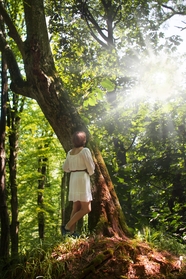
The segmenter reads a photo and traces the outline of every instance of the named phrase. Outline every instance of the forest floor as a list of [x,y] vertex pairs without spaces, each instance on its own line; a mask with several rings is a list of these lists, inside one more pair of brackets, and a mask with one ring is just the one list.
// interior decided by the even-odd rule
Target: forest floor
[[[135,239],[125,239],[98,237],[97,238],[79,239],[75,240],[70,238],[60,245],[56,247],[52,254],[52,258],[59,263],[64,264],[64,271],[61,277],[56,277],[54,278],[79,279],[97,279],[101,278],[118,279],[160,279],[186,279],[186,264],[182,257],[175,256],[165,251],[158,251],[145,242],[141,242]],[[64,247],[68,244],[68,249]]]
[[152,245],[134,238],[134,239],[110,237],[111,238],[94,236],[81,238],[63,237],[59,243],[56,238],[56,244],[54,246],[49,243],[49,247],[36,247],[34,252],[29,256],[25,257],[23,262],[21,263],[10,264],[3,268],[4,272],[0,277],[2,279],[89,279],[98,279],[102,278],[115,279],[186,279],[186,263],[185,256],[176,256],[166,251],[159,251],[151,246]]

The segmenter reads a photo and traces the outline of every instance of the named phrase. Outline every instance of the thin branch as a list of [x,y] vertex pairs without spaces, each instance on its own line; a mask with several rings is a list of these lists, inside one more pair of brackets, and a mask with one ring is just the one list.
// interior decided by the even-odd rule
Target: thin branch
[[133,145],[137,136],[138,135],[134,135],[134,137],[131,143],[127,149],[126,150],[127,153]]
[[164,19],[160,21],[158,25],[159,27],[164,23],[166,23],[164,22],[172,18],[175,14],[169,14],[169,15],[164,18]]
[[92,36],[99,44],[105,48],[108,48],[108,45],[106,44],[97,37],[90,25],[88,21],[88,19],[86,19],[86,22]]
[[173,7],[163,4],[162,3],[162,7],[166,8],[172,11],[174,16],[175,15],[177,14],[180,15],[186,15],[186,12],[182,11],[183,12],[179,11],[176,11]]
[[[115,23],[113,28],[114,30],[116,26],[121,20],[122,16],[121,9],[121,5],[119,5],[116,10],[115,15],[113,17],[113,22],[118,14],[119,12],[119,17],[117,21]],[[120,13],[119,11],[120,9]]]
[[[186,29],[186,27],[174,26],[176,27],[182,31]],[[182,21],[182,23],[186,24],[186,22]]]
[[79,3],[81,4],[81,8],[80,6],[79,9],[82,15],[82,19],[83,18],[85,19],[89,29],[90,29],[92,35],[97,41],[97,42],[101,43],[101,45],[108,48],[108,46],[99,39],[93,31],[93,27],[92,29],[89,23],[90,22],[94,26],[100,36],[109,44],[109,41],[107,36],[105,35],[100,27],[94,17],[90,11],[86,2],[84,3],[80,0]]
[[86,12],[85,17],[91,22],[102,38],[103,38],[106,42],[108,38],[106,37],[102,31],[102,29],[101,29],[91,13],[88,8],[87,6],[86,8]]

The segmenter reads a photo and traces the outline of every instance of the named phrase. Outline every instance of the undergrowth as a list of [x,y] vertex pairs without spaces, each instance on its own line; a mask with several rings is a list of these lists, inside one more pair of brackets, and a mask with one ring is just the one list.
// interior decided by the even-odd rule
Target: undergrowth
[[61,255],[68,255],[69,253],[73,256],[74,251],[78,250],[79,244],[82,239],[64,238],[61,242],[55,243],[45,243],[37,246],[25,254],[20,254],[19,258],[10,261],[3,266],[1,265],[1,273],[0,279],[34,279],[36,278],[55,279],[62,278],[59,276],[65,275],[66,265],[66,261],[69,259],[61,258]]
[[[70,238],[65,238],[58,240],[54,243],[49,242],[40,244],[28,252],[26,253],[20,254],[19,259],[12,260],[1,268],[2,272],[0,278],[3,279],[33,279],[37,278],[52,279],[66,278],[66,273],[69,267],[73,270],[77,263],[78,258],[80,264],[78,268],[83,264],[83,260],[90,257],[90,255],[96,255],[100,250],[95,251],[90,249],[95,249],[90,247],[90,242],[99,244],[99,238],[95,236],[91,239],[81,238],[76,239]],[[138,232],[135,237],[136,241],[148,242],[152,248],[156,248],[158,250],[164,250],[168,251],[176,256],[184,258],[183,259],[184,262],[186,258],[186,245],[180,242],[173,236],[158,232],[146,227],[142,232]],[[102,249],[101,246],[92,246]],[[171,278],[183,278],[181,277],[168,277]],[[117,260],[121,260],[121,254],[119,259]],[[117,247],[122,247],[122,243],[121,245]]]
[[181,255],[185,257],[186,257],[186,243],[181,243],[175,236],[165,232],[157,231],[148,227],[146,227],[140,232],[139,230],[135,236],[139,240],[148,242],[149,244],[159,250],[165,250],[175,255],[175,256],[179,256]]

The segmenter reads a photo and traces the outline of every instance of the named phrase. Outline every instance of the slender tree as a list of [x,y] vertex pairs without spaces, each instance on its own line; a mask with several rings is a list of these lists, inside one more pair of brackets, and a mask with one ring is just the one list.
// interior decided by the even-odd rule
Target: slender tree
[[7,204],[6,181],[5,177],[6,173],[6,163],[5,142],[5,138],[6,116],[6,110],[8,89],[7,74],[7,66],[6,59],[2,53],[2,73],[1,77],[2,83],[1,106],[0,130],[0,214],[1,228],[0,249],[0,256],[3,258],[8,258],[9,254],[9,220]]
[[44,238],[45,220],[44,211],[43,213],[44,202],[43,204],[44,196],[44,189],[46,182],[47,163],[47,159],[46,157],[43,157],[39,158],[38,162],[39,168],[38,166],[38,171],[40,175],[40,177],[38,181],[38,205],[39,207],[38,218],[39,237],[42,241]]
[[18,212],[18,208],[17,173],[17,166],[18,146],[19,130],[20,122],[20,118],[19,114],[22,112],[25,98],[21,96],[9,92],[8,96],[7,115],[7,120],[8,132],[9,150],[8,154],[9,176],[9,185],[11,193],[11,220],[10,227],[11,249],[11,255],[15,257],[18,253],[18,235],[19,229]]

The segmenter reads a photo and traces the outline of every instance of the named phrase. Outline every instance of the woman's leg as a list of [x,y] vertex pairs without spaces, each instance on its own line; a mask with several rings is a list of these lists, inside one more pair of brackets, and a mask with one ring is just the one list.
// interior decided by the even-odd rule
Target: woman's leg
[[65,229],[70,230],[72,233],[72,229],[74,225],[79,220],[85,215],[89,213],[91,210],[91,201],[87,202],[79,202],[80,204],[80,209],[73,214],[72,215],[72,216],[68,223],[66,224]]
[[[71,211],[70,219],[71,221],[71,219],[74,215],[74,214],[80,210],[81,209],[81,205],[80,201],[75,201],[77,202],[73,202],[72,213]],[[75,223],[70,227],[70,231],[73,232],[75,231],[76,223]]]

